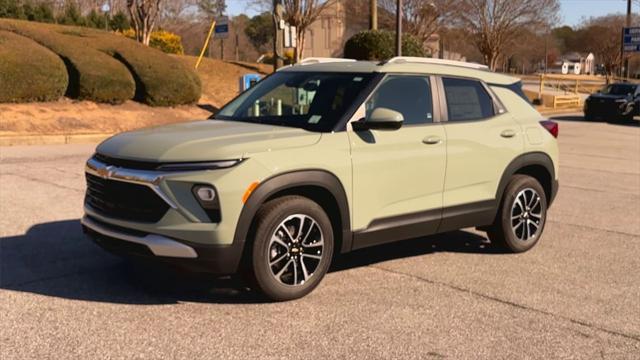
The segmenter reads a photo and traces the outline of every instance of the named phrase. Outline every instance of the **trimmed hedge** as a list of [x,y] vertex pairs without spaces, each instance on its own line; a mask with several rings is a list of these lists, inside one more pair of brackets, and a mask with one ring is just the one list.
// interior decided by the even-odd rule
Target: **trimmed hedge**
[[65,26],[45,24],[25,21],[0,19],[0,29],[10,31],[28,37],[53,51],[60,56],[66,65],[69,76],[69,85],[66,95],[73,98],[90,100],[100,102],[117,104],[133,98],[135,91],[135,83],[133,77],[123,64],[107,54],[88,45],[91,41],[90,33],[96,30]]
[[[344,57],[359,60],[386,60],[395,56],[395,33],[384,30],[360,31],[345,42]],[[411,56],[424,57],[427,55],[424,49],[419,42],[412,36],[408,34],[403,34],[402,41],[402,52],[404,56]]]
[[98,48],[112,55],[126,65],[132,73],[136,81],[137,88],[136,95],[136,100],[155,106],[170,106],[196,103],[201,95],[201,81],[197,74],[177,59],[166,54],[159,50],[144,46],[133,40],[120,36],[109,35],[105,33],[97,42]]
[[186,67],[177,59],[125,37],[93,29],[56,25],[33,23],[24,21],[0,19],[0,29],[6,29],[32,38],[60,55],[67,65],[70,75],[70,84],[68,94],[72,97],[84,98],[96,101],[117,103],[132,98],[153,106],[170,106],[197,102],[201,94],[201,84],[198,75],[192,70]]
[[68,75],[64,63],[57,55],[28,38],[9,32],[0,30],[0,102],[16,102],[49,101],[56,100],[63,96],[68,86]]

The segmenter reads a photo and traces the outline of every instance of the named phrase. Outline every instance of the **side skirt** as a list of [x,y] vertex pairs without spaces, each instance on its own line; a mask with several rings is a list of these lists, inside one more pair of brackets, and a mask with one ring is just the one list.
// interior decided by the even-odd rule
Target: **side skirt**
[[367,228],[353,232],[353,250],[386,243],[416,238],[459,229],[467,227],[484,226],[493,223],[497,209],[497,202],[493,200],[485,201],[414,213],[373,220]]

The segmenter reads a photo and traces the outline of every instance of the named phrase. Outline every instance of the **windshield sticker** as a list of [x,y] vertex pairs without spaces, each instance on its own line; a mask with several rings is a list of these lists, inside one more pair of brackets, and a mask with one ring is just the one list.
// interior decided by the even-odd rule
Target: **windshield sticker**
[[312,124],[316,124],[321,120],[322,116],[320,115],[312,115],[308,121],[308,123]]
[[353,81],[355,82],[359,82],[363,80],[363,78],[361,77],[354,77]]

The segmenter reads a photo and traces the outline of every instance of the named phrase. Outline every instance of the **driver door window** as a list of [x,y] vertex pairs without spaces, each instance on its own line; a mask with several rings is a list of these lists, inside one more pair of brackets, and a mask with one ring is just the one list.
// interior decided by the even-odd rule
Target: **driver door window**
[[403,125],[417,125],[431,123],[433,122],[433,106],[430,82],[428,77],[422,76],[392,75],[385,78],[365,105],[367,120],[375,108],[387,108],[398,112],[402,114],[404,119]]

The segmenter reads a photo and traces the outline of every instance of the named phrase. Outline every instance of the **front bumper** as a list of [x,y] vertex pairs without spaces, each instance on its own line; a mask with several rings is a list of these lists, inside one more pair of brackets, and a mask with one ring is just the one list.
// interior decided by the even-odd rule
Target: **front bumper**
[[84,233],[88,235],[93,241],[104,249],[116,255],[130,258],[164,262],[191,271],[208,273],[220,275],[229,275],[237,272],[242,258],[243,246],[239,243],[228,245],[205,245],[132,230],[110,225],[85,215],[81,221]]
[[[266,170],[256,162],[246,161],[239,167],[209,171],[181,171],[165,172],[126,168],[91,159],[87,163],[86,172],[103,180],[134,184],[152,189],[167,205],[166,212],[157,219],[148,220],[128,218],[126,212],[116,213],[106,212],[86,200],[84,208],[85,216],[82,221],[84,230],[97,244],[114,253],[120,255],[159,260],[197,271],[225,275],[237,272],[241,260],[245,242],[245,238],[235,238],[238,221],[244,204],[241,200],[247,185],[259,179]],[[215,223],[209,218],[197,201],[192,191],[194,184],[212,185],[216,189],[221,210],[221,220]],[[137,200],[139,195],[134,192],[127,196]]]

